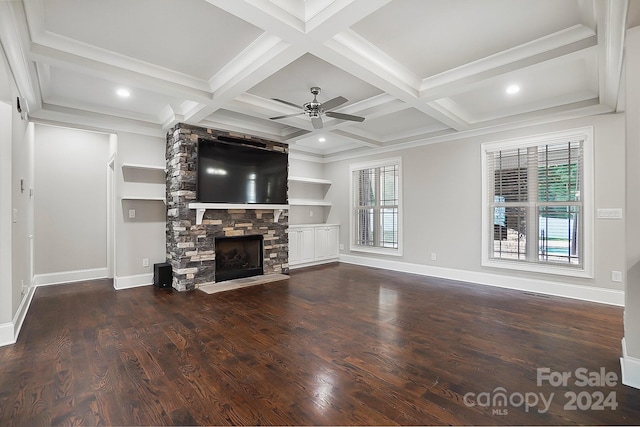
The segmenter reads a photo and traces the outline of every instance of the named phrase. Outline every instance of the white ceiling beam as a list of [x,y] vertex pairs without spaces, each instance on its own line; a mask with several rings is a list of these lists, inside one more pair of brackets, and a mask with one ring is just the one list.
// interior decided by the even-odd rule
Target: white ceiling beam
[[306,25],[306,32],[312,39],[322,43],[349,28],[390,2],[392,0],[335,0],[308,21]]
[[291,46],[286,47],[281,43],[278,49],[263,57],[251,67],[246,69],[241,73],[235,76],[216,91],[213,98],[204,109],[193,115],[188,118],[189,122],[196,123],[202,120],[245,92],[269,76],[298,58],[306,52],[299,46]]
[[146,135],[160,137],[166,136],[166,132],[161,127],[154,123],[91,112],[83,108],[79,109],[70,108],[52,104],[44,103],[42,109],[37,111],[30,115],[30,120],[43,123],[73,125],[89,130],[95,130],[110,133],[121,131]]
[[282,137],[271,129],[256,125],[256,124],[243,121],[234,120],[229,118],[215,117],[202,120],[201,125],[207,127],[231,132],[235,132],[247,134],[267,139],[283,142]]
[[348,132],[343,130],[334,130],[333,133],[340,136],[354,140],[364,146],[371,147],[379,147],[383,145],[382,142],[377,139],[372,138],[360,135],[352,132]]
[[209,3],[261,29],[270,34],[275,35],[282,39],[290,42],[300,38],[304,35],[304,27],[291,15],[279,7],[266,0],[259,1],[241,0],[205,0]]
[[35,43],[31,43],[30,56],[32,60],[60,68],[78,72],[121,84],[127,84],[173,96],[202,101],[211,100],[211,94],[208,89],[208,83],[203,81],[199,88],[184,85],[171,80],[157,77],[110,64],[102,61],[98,61]]
[[398,133],[394,133],[392,137],[375,135],[370,132],[360,129],[352,128],[345,131],[350,135],[354,135],[370,141],[376,141],[377,146],[382,146],[401,141],[405,142],[408,140],[423,139],[428,136],[433,136],[438,134],[441,132],[453,132],[451,128],[447,127],[440,123],[438,123],[433,125],[416,128],[407,129]]
[[107,108],[99,104],[94,104],[90,105],[86,103],[77,101],[72,99],[68,99],[63,96],[56,96],[54,95],[47,99],[46,105],[55,105],[72,110],[84,110],[89,113],[100,114],[111,117],[115,117],[135,120],[139,122],[145,122],[157,125],[159,125],[163,122],[163,118],[157,115],[153,114],[137,113],[124,110],[116,110],[109,108]]
[[376,66],[371,60],[360,55],[344,44],[344,38],[339,43],[335,39],[326,43],[324,47],[314,50],[314,54],[324,60],[359,78],[393,96],[410,106],[420,111],[452,128],[461,130],[466,128],[466,124],[452,119],[452,117],[434,109],[418,98],[418,89],[397,76],[397,74],[392,75],[389,71]]
[[[490,126],[484,126],[476,128],[471,128],[461,132],[442,132],[437,135],[429,135],[423,138],[387,145],[367,151],[365,155],[373,155],[391,152],[433,144],[451,141],[458,141],[467,138],[493,134],[527,127],[564,121],[577,118],[612,112],[610,108],[601,104],[589,105],[584,103],[572,109],[564,110],[556,108],[553,114],[530,115],[518,118],[521,120],[498,121]],[[346,153],[333,153],[323,156],[321,163],[328,163],[356,158],[363,155],[363,152],[354,151]]]
[[[334,35],[328,29],[337,26],[329,21],[340,18],[339,28],[355,22],[388,2],[390,0],[341,0],[327,8],[328,12],[322,11],[316,18],[323,21],[315,25],[312,31],[305,35],[297,25],[292,22],[293,16],[271,2],[264,0],[206,0],[210,3],[256,26],[265,30],[265,34],[236,58],[211,80],[211,86],[215,91],[212,101],[202,110],[188,119],[191,122],[197,122],[212,114],[223,105],[240,96],[256,84],[306,53],[311,52],[322,42],[320,32],[326,32],[328,37]],[[283,121],[294,126],[295,120]]]
[[248,74],[259,67],[268,60],[276,56],[291,45],[278,37],[267,33],[263,33],[245,49],[228,63],[214,76],[209,80],[210,90],[214,93],[225,89],[223,87],[232,85],[234,81],[241,79],[243,74]]
[[601,103],[615,110],[618,105],[618,97],[622,75],[622,65],[624,53],[625,28],[628,5],[628,0],[596,0],[596,15],[598,32],[598,44],[601,49],[599,68],[599,90]]
[[4,2],[0,1],[0,44],[4,52],[21,97],[27,104],[21,106],[29,112],[33,112],[42,108],[42,100],[37,79],[37,74],[35,66],[27,56],[28,48],[30,41],[25,13],[21,2]]
[[[166,81],[178,87],[183,87],[202,92],[209,92],[209,85],[207,81],[127,56],[71,39],[46,30],[44,15],[44,0],[29,0],[23,2],[27,13],[29,34],[30,34],[32,58],[39,61],[51,63],[57,59],[62,59],[62,61],[56,61],[57,65],[63,67],[63,63],[70,60],[74,57],[89,60],[84,62],[77,62],[84,65],[102,63],[108,66],[113,70],[121,70],[135,73],[140,79],[148,76],[159,81]],[[83,72],[90,74],[94,67],[85,65]]]
[[310,133],[310,131],[298,129],[299,128],[287,128],[281,132],[282,140],[282,141],[286,141],[306,135]]
[[597,44],[594,31],[588,27],[581,25],[572,27],[538,39],[452,69],[424,79],[420,86],[420,97],[424,99],[436,99],[446,94],[451,95],[451,89],[461,83],[468,84],[493,76],[530,66],[534,64],[563,56],[573,52],[591,47]]

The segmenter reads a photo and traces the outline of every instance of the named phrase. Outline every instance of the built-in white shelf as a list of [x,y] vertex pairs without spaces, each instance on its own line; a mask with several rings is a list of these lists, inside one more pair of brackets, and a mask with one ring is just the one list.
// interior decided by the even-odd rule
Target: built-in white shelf
[[[138,182],[128,182],[125,174],[125,180],[124,184],[126,189],[124,192],[129,194],[121,197],[121,200],[140,201],[158,201],[166,203],[164,192],[165,192],[165,186],[164,179],[162,179],[162,183],[156,176],[144,178],[151,181],[141,183],[146,186],[151,185],[147,188],[141,189]],[[123,170],[155,171],[164,172],[166,167],[146,164],[132,163],[123,163],[121,166]],[[139,192],[146,193],[148,190],[150,194],[139,194]]]
[[316,178],[303,177],[295,176],[289,176],[288,179],[292,182],[298,182],[305,183],[318,184],[331,185],[332,181],[326,179]]
[[193,203],[189,203],[188,208],[196,210],[196,224],[201,226],[204,213],[208,210],[217,210],[240,209],[248,209],[273,210],[274,214],[274,222],[278,222],[280,215],[284,210],[289,209],[289,205],[271,204],[242,204],[220,203],[205,203],[195,202]]
[[289,223],[289,227],[292,228],[313,227],[313,228],[326,227],[332,227],[339,226],[339,224],[335,223],[313,223],[307,224],[303,223],[295,224]]
[[165,166],[159,166],[143,164],[129,163],[123,163],[122,166],[123,169],[134,169],[147,170],[151,170],[166,171]]
[[165,201],[165,197],[144,196],[124,196],[120,199],[125,200],[130,200],[151,201],[160,201],[164,203]]
[[290,205],[301,206],[332,206],[332,203],[329,201],[317,199],[289,199],[289,203]]

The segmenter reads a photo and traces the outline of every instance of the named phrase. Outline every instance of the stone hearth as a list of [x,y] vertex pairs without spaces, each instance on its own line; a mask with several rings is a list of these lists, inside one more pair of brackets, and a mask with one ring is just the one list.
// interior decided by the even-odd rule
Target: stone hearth
[[288,273],[288,211],[284,211],[275,222],[273,209],[251,209],[250,204],[242,209],[207,209],[200,225],[196,225],[196,209],[190,209],[188,205],[196,201],[197,153],[197,143],[199,138],[215,142],[220,137],[246,141],[248,146],[252,146],[256,143],[264,144],[268,150],[288,152],[288,147],[281,143],[244,135],[203,128],[185,124],[179,124],[168,132],[166,153],[167,165],[166,199],[167,203],[167,226],[166,230],[167,260],[172,266],[173,274],[173,287],[180,291],[192,290],[202,285],[215,283],[215,237],[243,236],[259,234],[263,236],[263,266],[264,274]]

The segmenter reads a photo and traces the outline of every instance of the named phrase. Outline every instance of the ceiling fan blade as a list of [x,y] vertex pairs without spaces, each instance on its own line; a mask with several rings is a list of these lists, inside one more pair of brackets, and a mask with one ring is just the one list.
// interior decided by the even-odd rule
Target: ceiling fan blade
[[341,113],[335,112],[325,112],[326,116],[338,119],[344,120],[361,122],[365,120],[365,118],[360,116],[356,116],[348,114]]
[[323,110],[330,110],[339,106],[347,102],[348,102],[348,100],[342,96],[338,96],[321,104]]
[[299,113],[297,113],[284,115],[280,116],[273,117],[269,118],[272,120],[276,120],[291,117],[301,115],[305,113],[303,112]]
[[288,105],[299,109],[303,107],[302,106],[295,104],[291,102],[275,98],[271,98],[272,100]]
[[312,117],[311,120],[312,124],[315,129],[319,129],[323,128],[323,123],[321,117],[317,116],[319,117]]

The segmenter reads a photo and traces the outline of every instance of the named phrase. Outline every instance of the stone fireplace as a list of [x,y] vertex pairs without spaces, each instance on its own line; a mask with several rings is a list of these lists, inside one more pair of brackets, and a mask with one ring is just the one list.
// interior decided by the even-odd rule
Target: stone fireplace
[[[227,266],[219,271],[219,262],[233,256],[231,271],[240,263],[248,263],[246,258],[259,256],[248,246],[250,241],[260,241],[261,265],[252,267],[249,275],[264,274],[288,273],[288,209],[278,210],[264,206],[238,205],[226,206],[222,204],[208,205],[196,204],[196,184],[198,139],[212,141],[232,139],[248,146],[259,144],[265,149],[288,153],[286,144],[249,136],[183,124],[178,124],[167,133],[167,166],[166,198],[167,202],[167,225],[166,229],[167,261],[171,264],[173,273],[173,287],[180,291],[193,290],[200,286],[226,280],[239,272],[229,272]],[[259,264],[253,258],[249,264]],[[224,244],[222,249],[216,247],[220,243]],[[248,252],[243,255],[237,255],[241,251]],[[222,252],[222,260],[218,251]]]

